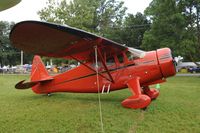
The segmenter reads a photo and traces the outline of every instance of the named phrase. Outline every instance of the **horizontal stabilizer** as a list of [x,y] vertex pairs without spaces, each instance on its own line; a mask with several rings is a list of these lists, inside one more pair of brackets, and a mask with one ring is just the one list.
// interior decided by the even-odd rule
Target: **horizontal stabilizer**
[[40,83],[42,83],[53,80],[53,78],[47,78],[49,79],[45,79],[36,81],[26,82],[24,83],[25,80],[23,80],[17,83],[15,86],[16,89],[27,89],[32,87]]

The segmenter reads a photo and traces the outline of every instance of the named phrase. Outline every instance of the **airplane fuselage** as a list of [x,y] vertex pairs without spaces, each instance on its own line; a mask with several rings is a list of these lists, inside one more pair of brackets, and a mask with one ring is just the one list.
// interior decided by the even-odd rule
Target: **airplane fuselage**
[[[68,92],[87,93],[108,92],[117,90],[127,88],[127,82],[134,77],[140,77],[140,83],[141,87],[150,86],[148,85],[164,82],[166,77],[172,76],[176,73],[172,58],[170,49],[165,48],[154,51],[146,52],[145,56],[142,58],[131,59],[127,56],[126,51],[122,52],[120,57],[113,55],[113,62],[109,65],[108,63],[108,68],[110,73],[113,78],[113,83],[110,79],[105,69],[100,64],[98,67],[98,82],[97,81],[97,73],[84,65],[80,65],[77,67],[61,74],[54,76],[52,81],[48,81],[44,83],[41,83],[31,88],[36,93],[42,93],[47,94],[45,93],[64,92]],[[89,62],[85,64],[94,69],[96,69],[94,62]],[[99,87],[97,84],[99,82]]]

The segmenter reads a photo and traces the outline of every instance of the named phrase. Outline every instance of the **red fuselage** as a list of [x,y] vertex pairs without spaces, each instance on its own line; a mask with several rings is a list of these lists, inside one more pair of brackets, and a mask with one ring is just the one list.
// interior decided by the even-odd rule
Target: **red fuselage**
[[[143,87],[165,81],[165,78],[171,76],[175,75],[176,73],[175,67],[173,63],[173,59],[171,55],[171,50],[168,48],[159,49],[155,51],[146,52],[145,56],[142,58],[136,58],[132,57],[130,58],[126,50],[120,54],[122,56],[117,55],[113,55],[113,61],[107,62],[106,63],[110,73],[113,78],[113,82],[109,80],[108,81],[109,77],[107,71],[101,66],[100,62],[98,68],[99,76],[99,91],[102,92],[113,91],[121,89],[127,88],[127,82],[134,77],[140,77],[140,83],[141,87]],[[97,80],[97,73],[85,66],[88,66],[95,69],[95,63],[91,61],[86,63],[85,65],[81,65],[64,73],[54,76],[52,81],[48,81],[44,83],[38,84],[31,89],[36,93],[43,93],[66,92],[89,93],[98,93]]]

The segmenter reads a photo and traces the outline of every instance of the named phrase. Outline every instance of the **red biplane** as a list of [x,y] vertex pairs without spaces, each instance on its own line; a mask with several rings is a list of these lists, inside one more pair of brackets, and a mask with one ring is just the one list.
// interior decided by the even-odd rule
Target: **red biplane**
[[[11,43],[16,47],[26,52],[35,54],[33,61],[30,82],[26,82],[22,81],[16,84],[16,89],[21,89],[32,88],[33,91],[38,94],[48,94],[56,92],[66,92],[89,93],[108,93],[112,91],[129,88],[132,94],[133,95],[121,102],[124,107],[137,109],[138,108],[145,108],[150,104],[152,99],[156,99],[160,93],[155,89],[150,89],[149,86],[155,84],[165,82],[167,77],[175,75],[176,72],[170,48],[164,48],[153,51],[145,52],[140,50],[125,46],[110,40],[72,27],[43,22],[33,21],[25,21],[19,23],[14,26],[10,34]],[[44,56],[67,59],[74,59],[82,64],[75,68],[58,75],[50,76],[41,60],[40,56]]]

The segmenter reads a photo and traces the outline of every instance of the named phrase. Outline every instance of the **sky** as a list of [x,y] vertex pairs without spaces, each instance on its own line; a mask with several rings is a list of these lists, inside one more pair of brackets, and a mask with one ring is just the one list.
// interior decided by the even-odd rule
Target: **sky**
[[[26,20],[40,20],[38,15],[37,14],[38,11],[45,7],[46,3],[47,0],[22,0],[19,4],[14,7],[11,8],[0,12],[0,21],[7,21],[12,22],[10,21],[18,22]],[[127,12],[130,13],[135,14],[138,12],[142,12],[142,13],[152,0],[121,0],[125,2],[125,6],[128,8]]]

